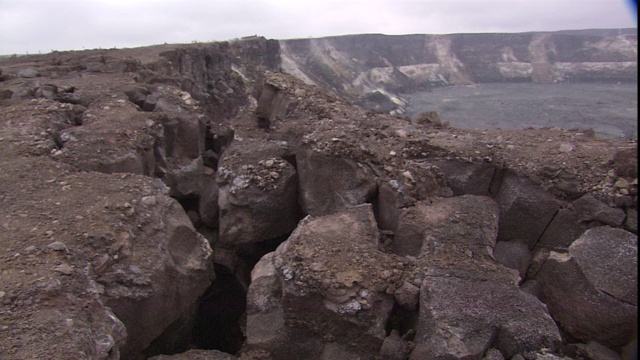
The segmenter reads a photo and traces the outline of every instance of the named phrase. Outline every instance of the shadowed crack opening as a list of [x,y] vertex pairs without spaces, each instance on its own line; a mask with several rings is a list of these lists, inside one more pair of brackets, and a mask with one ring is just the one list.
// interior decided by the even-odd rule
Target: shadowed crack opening
[[393,330],[397,330],[398,334],[408,341],[412,341],[415,333],[419,318],[418,310],[411,311],[404,308],[397,303],[395,303],[385,327],[386,335],[389,336]]
[[232,354],[238,353],[244,341],[244,336],[240,326],[240,320],[246,309],[246,293],[244,288],[229,269],[219,264],[215,264],[216,278],[200,299],[196,316],[193,334],[193,343],[196,348],[211,350],[217,350]]
[[202,226],[201,218],[199,212],[199,197],[195,196],[191,196],[183,198],[177,200],[183,208],[195,228]]
[[263,256],[276,250],[278,246],[289,238],[290,233],[288,233],[283,235],[256,243],[244,244],[238,246],[236,253],[242,260],[247,271],[240,271],[245,274],[245,278],[242,280],[249,284],[251,279],[250,278],[251,271]]

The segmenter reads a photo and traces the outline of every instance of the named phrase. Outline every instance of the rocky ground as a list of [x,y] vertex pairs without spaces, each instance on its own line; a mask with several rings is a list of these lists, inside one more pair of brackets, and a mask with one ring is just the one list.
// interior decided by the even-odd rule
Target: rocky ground
[[256,39],[232,43],[61,53],[4,59],[0,64],[0,359],[190,359],[211,358],[278,359],[569,358],[612,359],[625,355],[637,323],[637,143],[637,139],[600,139],[590,130],[545,129],[469,131],[450,128],[427,118],[414,120],[368,111],[277,71],[277,60],[271,41]]

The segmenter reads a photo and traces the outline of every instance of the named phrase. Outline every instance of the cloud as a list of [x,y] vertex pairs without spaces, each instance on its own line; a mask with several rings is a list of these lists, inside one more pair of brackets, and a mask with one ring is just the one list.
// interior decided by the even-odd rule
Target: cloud
[[0,5],[0,54],[91,48],[130,47],[165,43],[182,43],[194,41],[219,41],[255,34],[277,39],[313,37],[360,33],[406,34],[411,33],[507,32],[544,31],[567,29],[636,27],[635,16],[624,0],[582,0],[578,2],[570,0],[367,0],[182,0],[1,0]]

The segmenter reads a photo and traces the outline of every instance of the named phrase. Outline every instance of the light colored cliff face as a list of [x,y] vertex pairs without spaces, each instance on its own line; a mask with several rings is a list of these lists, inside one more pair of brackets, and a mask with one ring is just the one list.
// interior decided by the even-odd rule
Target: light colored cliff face
[[398,105],[396,110],[402,111],[403,101],[397,94],[438,86],[502,82],[521,82],[546,83],[608,81],[623,82],[637,82],[637,33],[630,31],[604,31],[599,35],[593,32],[496,34],[410,35],[397,36],[375,35],[355,35],[314,39],[280,40],[282,70],[299,78],[310,84],[318,85],[356,101],[361,100],[369,94],[380,93]]

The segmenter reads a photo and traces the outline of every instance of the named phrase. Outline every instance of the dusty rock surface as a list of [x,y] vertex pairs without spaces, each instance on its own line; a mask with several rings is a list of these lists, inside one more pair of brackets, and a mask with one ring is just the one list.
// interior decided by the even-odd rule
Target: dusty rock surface
[[[219,290],[232,283],[248,291],[248,302],[220,297],[212,310],[227,309],[234,326],[224,331],[240,333],[221,349],[245,359],[274,359],[313,354],[324,359],[388,357],[402,359],[435,343],[441,356],[541,356],[560,356],[560,336],[543,303],[518,289],[521,275],[492,259],[496,241],[523,241],[534,255],[526,277],[544,273],[549,251],[563,253],[586,229],[601,225],[617,226],[633,236],[637,233],[637,140],[598,139],[591,132],[550,129],[466,131],[370,112],[280,72],[278,53],[273,43],[260,38],[241,42],[53,54],[3,59],[0,108],[0,353],[1,359],[140,359],[202,347],[191,333],[211,283]],[[573,234],[559,241],[548,231],[561,231],[533,217],[539,193],[549,199],[543,212],[549,224],[566,209]],[[489,285],[451,305],[447,300],[479,278]],[[214,274],[214,264],[232,279],[224,283]],[[476,298],[484,302],[475,313],[465,305]],[[522,222],[525,229],[535,228],[537,235],[519,233],[515,224]],[[637,312],[637,305],[625,304],[625,314]],[[622,342],[604,344],[619,352]],[[294,343],[295,352],[286,353],[286,343]],[[462,317],[453,304],[471,313]],[[514,319],[521,308],[527,316]],[[195,351],[181,358],[198,358]],[[190,331],[171,331],[183,325]],[[408,223],[418,230],[407,233]]]

